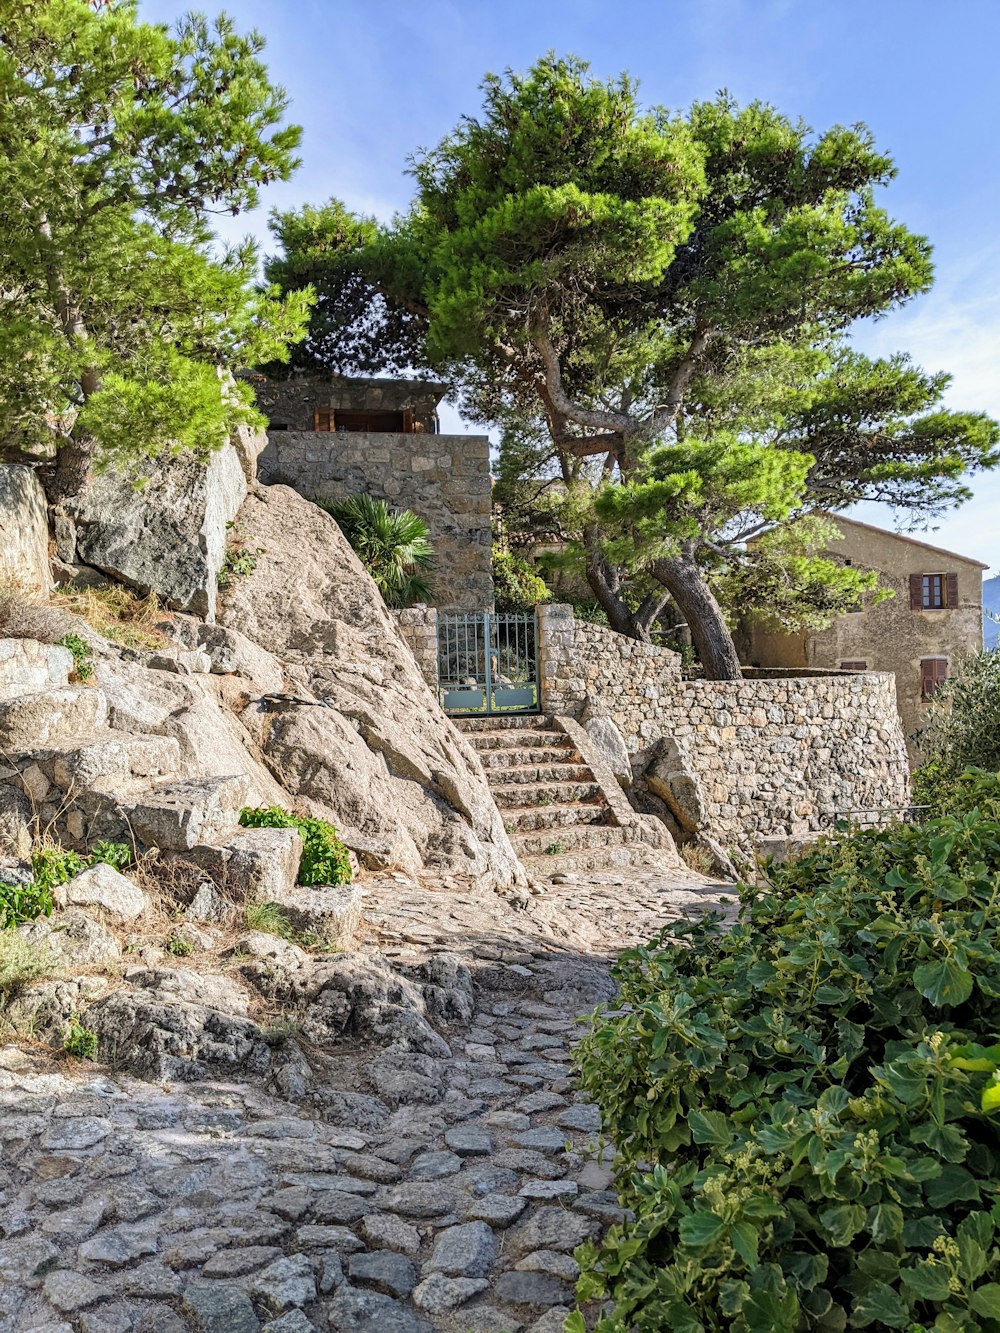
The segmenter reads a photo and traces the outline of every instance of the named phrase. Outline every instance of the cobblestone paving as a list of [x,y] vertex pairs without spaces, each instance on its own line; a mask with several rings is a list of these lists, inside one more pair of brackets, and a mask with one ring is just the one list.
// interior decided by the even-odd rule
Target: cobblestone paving
[[575,1094],[569,1054],[579,1015],[612,995],[608,963],[619,948],[646,938],[669,919],[716,907],[726,890],[693,877],[668,879],[633,870],[550,883],[524,907],[451,884],[421,886],[393,876],[368,885],[368,943],[401,960],[448,951],[473,968],[478,1004],[469,1026],[443,1030],[452,1058],[400,1055],[398,1088],[372,1099],[363,1064],[377,1052],[344,1052],[344,1113],[335,1124],[245,1084],[151,1085],[9,1045],[0,1051],[0,1333],[126,1333],[254,1333],[365,1330],[371,1333],[556,1333],[573,1302],[574,1247],[619,1216],[608,1165],[596,1155],[600,1128],[598,1111]]

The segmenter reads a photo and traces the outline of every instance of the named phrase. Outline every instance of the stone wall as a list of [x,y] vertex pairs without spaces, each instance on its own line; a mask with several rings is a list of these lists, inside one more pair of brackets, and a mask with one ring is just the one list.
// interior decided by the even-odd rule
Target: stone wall
[[909,800],[908,766],[892,674],[846,672],[798,677],[790,674],[732,682],[681,679],[679,656],[665,649],[635,643],[604,628],[575,621],[568,606],[539,607],[543,710],[585,719],[600,716],[612,717],[623,735],[638,782],[657,757],[660,738],[673,738],[684,766],[699,788],[705,831],[726,846],[751,849],[767,839],[807,836],[841,811],[886,809]]
[[360,492],[370,493],[397,507],[412,509],[428,522],[436,553],[434,576],[436,604],[444,609],[479,610],[493,605],[490,466],[488,437],[399,433],[283,431],[269,431],[268,445],[259,458],[259,474],[262,482],[284,482],[309,498],[336,500]]
[[446,385],[429,380],[354,378],[327,375],[323,376],[293,375],[285,379],[268,379],[259,374],[249,374],[244,377],[253,385],[257,405],[273,426],[292,431],[313,431],[315,410],[381,411],[410,412],[414,431],[432,433],[435,429],[437,405],[447,389]]
[[437,612],[435,608],[420,604],[413,607],[389,612],[397,621],[401,636],[410,649],[424,679],[436,695],[438,690]]
[[663,732],[664,702],[662,696],[667,686],[681,680],[681,656],[660,646],[639,643],[605,627],[575,620],[570,605],[558,604],[538,606],[540,669],[543,711],[550,714],[578,717],[586,710],[595,712],[589,701],[604,700],[613,706],[607,714],[614,716],[633,754]]

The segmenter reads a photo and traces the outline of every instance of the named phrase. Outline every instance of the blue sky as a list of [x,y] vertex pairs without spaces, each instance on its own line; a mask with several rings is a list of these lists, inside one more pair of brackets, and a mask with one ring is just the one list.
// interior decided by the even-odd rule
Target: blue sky
[[[352,207],[388,217],[411,197],[404,159],[414,148],[434,144],[464,114],[477,112],[482,74],[525,67],[546,50],[581,55],[601,77],[627,70],[640,79],[643,100],[680,109],[725,87],[741,100],[764,99],[817,128],[865,121],[896,160],[900,175],[883,197],[899,219],[934,242],[937,279],[932,293],[857,334],[856,343],[869,354],[908,349],[923,366],[951,371],[950,405],[1000,414],[1000,232],[1000,106],[996,68],[1000,41],[999,0],[702,0],[288,0],[230,0],[224,7],[242,28],[257,27],[266,35],[271,73],[292,95],[291,117],[303,126],[302,167],[290,181],[269,189],[260,212],[234,220],[236,235],[249,230],[266,240],[266,212],[337,195]],[[935,523],[927,539],[1000,566],[1000,470],[973,480],[975,500]],[[149,20],[172,22],[190,7],[190,0],[141,0],[140,13]],[[867,506],[866,520],[891,524],[890,514]],[[215,12],[217,5],[195,0],[196,7]]]

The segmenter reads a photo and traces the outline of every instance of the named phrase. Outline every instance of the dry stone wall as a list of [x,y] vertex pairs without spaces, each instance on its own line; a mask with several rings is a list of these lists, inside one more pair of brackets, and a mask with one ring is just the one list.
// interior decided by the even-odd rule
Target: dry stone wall
[[488,437],[384,432],[319,432],[286,430],[269,432],[268,445],[258,460],[261,481],[286,483],[309,498],[336,500],[364,491],[397,507],[412,509],[428,522],[436,553],[434,579],[436,604],[445,609],[478,610],[493,605],[490,514],[491,496]]
[[569,606],[539,607],[543,707],[546,712],[585,718],[611,717],[623,735],[638,777],[655,761],[659,739],[672,736],[686,767],[699,783],[706,832],[724,844],[749,849],[767,839],[803,836],[815,831],[839,811],[880,810],[909,800],[908,766],[891,673],[842,673],[722,682],[681,679],[679,656],[668,650],[634,642],[603,628],[574,620]]

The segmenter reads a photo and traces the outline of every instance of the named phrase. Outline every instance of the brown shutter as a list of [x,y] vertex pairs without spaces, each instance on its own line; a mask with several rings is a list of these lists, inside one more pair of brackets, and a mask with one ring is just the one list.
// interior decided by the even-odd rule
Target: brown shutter
[[957,574],[949,572],[946,576],[946,587],[945,606],[953,608],[958,606],[958,585]]
[[910,607],[911,610],[923,609],[923,575],[920,573],[911,573],[909,577]]

